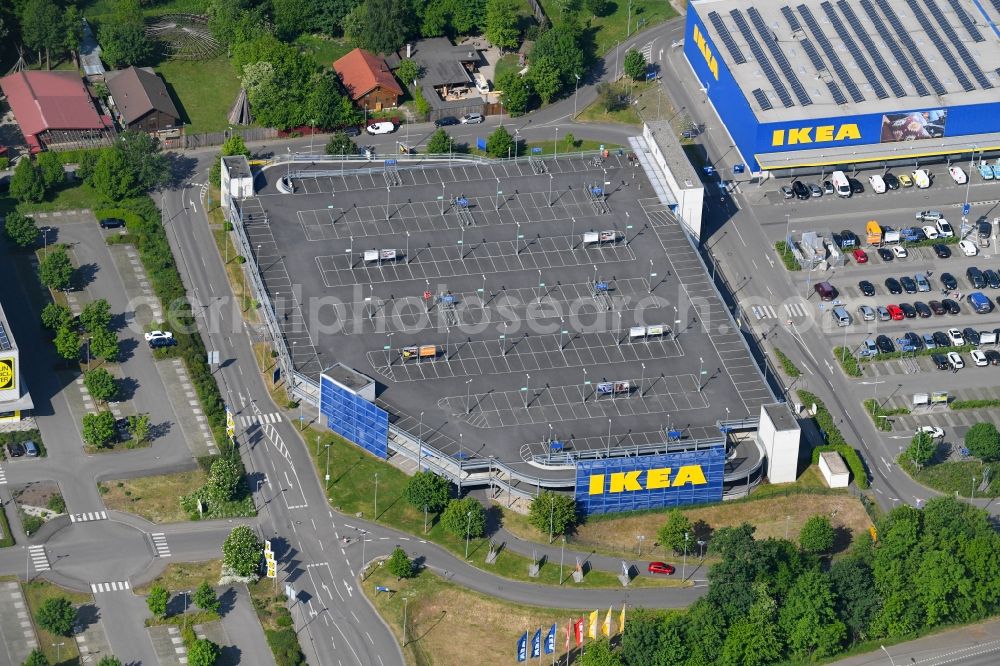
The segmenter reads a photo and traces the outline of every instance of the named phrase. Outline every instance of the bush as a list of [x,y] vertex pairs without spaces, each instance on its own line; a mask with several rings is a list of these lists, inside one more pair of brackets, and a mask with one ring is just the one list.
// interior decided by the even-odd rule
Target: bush
[[243,468],[230,457],[220,458],[212,462],[209,480],[209,491],[216,500],[225,502],[234,499],[237,495],[243,480]]
[[933,459],[937,449],[933,439],[929,433],[923,432],[918,432],[911,441],[911,443],[907,449],[905,454],[918,468],[924,466]]
[[234,528],[223,544],[223,566],[232,571],[238,576],[245,578],[253,577],[257,574],[263,554],[263,546],[253,529],[246,525],[242,525]]
[[26,514],[22,512],[21,517],[22,526],[27,536],[29,536],[35,533],[44,525],[44,521],[38,516]]
[[98,448],[103,448],[111,444],[115,437],[115,417],[113,413],[109,411],[95,413],[89,413],[84,415],[82,421],[82,433],[84,441],[89,445]]
[[973,424],[965,435],[964,442],[967,449],[976,457],[986,462],[992,462],[1000,459],[1000,434],[993,423],[985,422]]
[[93,398],[99,402],[108,402],[114,399],[118,395],[119,389],[116,379],[105,368],[100,368],[84,374],[84,386]]
[[968,400],[956,400],[950,403],[949,404],[950,409],[957,410],[1000,407],[1000,399],[972,399]]
[[513,151],[514,143],[513,138],[504,126],[500,126],[488,136],[486,144],[486,151],[491,157],[498,158],[506,157]]
[[344,132],[336,132],[329,139],[325,147],[325,153],[328,155],[357,155],[358,151],[357,146],[351,138]]
[[188,647],[188,664],[191,666],[213,666],[216,662],[221,653],[219,646],[207,639],[195,639]]
[[415,473],[408,481],[403,491],[403,497],[412,506],[421,511],[426,507],[428,511],[435,513],[439,512],[447,505],[452,493],[452,487],[449,480],[430,471],[424,471]]
[[804,524],[799,535],[800,545],[803,551],[813,554],[822,554],[829,553],[834,543],[835,533],[828,517],[824,515],[816,515],[808,519]]
[[777,241],[774,246],[786,269],[790,271],[797,271],[801,270],[801,266],[790,249],[784,241]]
[[854,355],[847,347],[839,346],[834,348],[833,353],[836,359],[840,364],[846,375],[853,377],[859,377],[863,376],[862,370],[857,358]]
[[61,328],[69,326],[73,319],[73,315],[70,309],[66,306],[53,302],[49,302],[44,308],[41,315],[41,321],[43,326],[53,332],[57,331]]
[[792,378],[797,378],[801,376],[801,372],[793,362],[779,349],[775,348],[775,354],[786,375]]
[[530,524],[543,534],[561,535],[571,531],[576,525],[578,521],[577,505],[573,496],[544,491],[531,500],[528,519]]
[[50,663],[40,648],[35,648],[30,652],[25,660],[22,664],[22,666],[50,666]]
[[274,656],[277,666],[299,666],[306,663],[305,658],[298,641],[296,632],[288,627],[277,630],[265,630],[265,637]]
[[55,513],[60,514],[65,513],[66,509],[66,505],[65,500],[61,494],[56,494],[49,499],[46,506],[47,509]]
[[47,252],[39,263],[39,278],[43,286],[56,290],[63,290],[69,287],[72,281],[73,273],[73,267],[65,248],[57,246]]
[[858,451],[847,444],[839,430],[834,423],[832,417],[822,401],[812,393],[801,389],[796,392],[804,404],[808,409],[813,403],[818,408],[814,420],[824,435],[827,445],[814,448],[812,454],[812,464],[818,464],[819,454],[825,451],[835,451],[841,454],[851,471],[855,481],[861,489],[866,489],[870,486],[865,466]]
[[150,590],[147,596],[146,602],[150,611],[156,618],[166,618],[169,595],[168,591],[162,585],[154,585]]
[[888,417],[895,415],[909,414],[910,410],[906,408],[896,408],[887,410],[883,408],[873,399],[867,399],[863,401],[866,411],[872,419],[877,429],[888,432],[893,430],[893,423]]
[[441,523],[446,530],[457,537],[466,538],[467,534],[470,538],[477,538],[485,534],[486,522],[486,515],[483,506],[475,498],[468,497],[461,499],[454,499],[449,502],[441,517]]
[[397,546],[393,551],[386,564],[388,571],[399,579],[409,578],[413,576],[414,572],[413,563],[402,548]]
[[77,617],[77,612],[68,598],[60,596],[47,599],[39,607],[35,618],[39,626],[53,634],[60,636],[70,636]]
[[218,612],[220,606],[220,602],[212,586],[207,581],[203,581],[195,591],[193,597],[194,603],[201,609],[213,612]]

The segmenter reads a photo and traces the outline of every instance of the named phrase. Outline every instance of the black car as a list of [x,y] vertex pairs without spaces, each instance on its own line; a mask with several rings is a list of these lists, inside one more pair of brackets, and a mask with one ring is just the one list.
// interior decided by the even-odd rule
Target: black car
[[887,335],[878,335],[875,341],[876,345],[881,353],[892,353],[894,350],[894,343]]
[[177,344],[177,340],[172,337],[154,337],[148,341],[149,349],[153,349],[169,347]]
[[127,418],[118,418],[115,422],[115,432],[118,442],[129,442],[132,438],[129,426],[129,422]]
[[21,456],[25,455],[26,450],[23,444],[16,442],[11,442],[7,444],[7,448],[8,456],[11,458],[21,457]]
[[913,305],[919,317],[924,318],[932,317],[932,312],[929,306],[925,303],[921,301],[916,301]]
[[915,318],[917,315],[916,309],[912,305],[908,303],[899,303],[899,307],[903,312],[905,318]]
[[852,194],[860,194],[865,192],[864,188],[860,181],[859,181],[850,177],[849,182],[850,189]]
[[938,243],[933,245],[933,249],[937,257],[943,259],[949,258],[951,255],[951,251],[946,245]]
[[456,118],[451,116],[448,116],[437,119],[434,123],[436,127],[452,126],[460,124],[460,121]]
[[125,221],[117,218],[104,218],[99,221],[99,224],[102,229],[112,229],[121,228],[125,226]]
[[946,309],[940,301],[936,300],[931,300],[928,304],[930,308],[935,315],[942,315],[946,313]]
[[805,200],[811,197],[810,191],[807,185],[801,181],[797,180],[792,182],[792,189],[795,197],[801,200]]
[[878,248],[877,252],[879,256],[883,261],[888,262],[893,261],[894,257],[892,251],[887,248]]
[[937,331],[933,333],[932,337],[937,347],[951,347],[952,345],[950,338],[943,331]]
[[1000,351],[992,350],[988,350],[984,352],[987,359],[993,366],[1000,365]]
[[359,127],[355,126],[350,126],[342,128],[341,132],[350,137],[355,137],[361,135],[361,131]]
[[870,281],[866,280],[861,280],[858,284],[859,289],[864,296],[875,296],[875,287]]
[[895,190],[899,189],[900,185],[899,181],[897,177],[890,173],[886,173],[882,178],[888,190]]
[[1000,275],[994,269],[988,269],[983,271],[983,275],[987,283],[991,289],[1000,289]]
[[959,314],[961,311],[959,304],[955,301],[951,299],[943,299],[942,304],[948,312],[948,314],[955,315]]
[[962,329],[963,336],[967,343],[978,346],[980,343],[980,336],[979,331],[971,327],[966,327]]
[[924,344],[921,336],[916,333],[912,332],[907,332],[904,336],[911,346],[913,346],[917,351],[923,348]]
[[900,277],[900,283],[907,294],[912,294],[917,292],[917,287],[915,282],[912,277],[906,276]]
[[950,365],[945,355],[941,354],[933,354],[932,359],[935,365],[938,370],[950,370]]
[[976,289],[983,289],[986,285],[986,280],[981,270],[974,266],[967,268],[966,275],[972,285]]
[[894,295],[902,293],[902,288],[899,281],[896,279],[891,277],[886,279],[884,283],[889,293]]
[[839,232],[839,236],[841,240],[841,247],[859,247],[860,243],[858,236],[851,230],[846,229]]
[[958,284],[956,278],[949,273],[941,273],[940,278],[941,282],[944,289],[949,291],[958,289]]

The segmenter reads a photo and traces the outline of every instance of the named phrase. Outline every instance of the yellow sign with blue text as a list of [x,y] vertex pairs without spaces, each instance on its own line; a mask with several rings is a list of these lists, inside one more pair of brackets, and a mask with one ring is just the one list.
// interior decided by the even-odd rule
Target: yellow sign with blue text
[[702,33],[698,25],[696,23],[693,27],[692,38],[703,56],[709,69],[713,75],[715,80],[719,81],[719,69],[718,62],[706,38]]
[[785,129],[777,129],[772,131],[771,146],[774,147],[809,144],[823,144],[848,140],[857,140],[862,138],[858,123],[844,123],[836,125],[832,124],[826,125],[793,127]]
[[676,487],[687,485],[694,486],[707,485],[707,480],[701,465],[689,465],[680,467],[675,475],[671,476],[673,471],[671,467],[653,468],[646,470],[636,470],[606,474],[593,474],[589,476],[589,495],[613,494]]
[[17,383],[16,361],[15,357],[0,358],[0,391],[7,391],[16,389]]

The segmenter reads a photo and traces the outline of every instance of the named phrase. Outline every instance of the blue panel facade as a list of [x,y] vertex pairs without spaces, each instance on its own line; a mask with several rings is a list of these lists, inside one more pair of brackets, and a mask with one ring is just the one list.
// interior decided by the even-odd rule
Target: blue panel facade
[[388,413],[366,399],[336,384],[324,375],[321,379],[320,402],[320,413],[325,416],[328,427],[349,441],[377,456],[384,459],[388,457],[387,447],[388,435]]
[[725,448],[722,444],[705,449],[654,456],[581,461],[577,463],[576,480],[576,498],[579,509],[586,515],[680,506],[721,501],[722,497],[725,460]]

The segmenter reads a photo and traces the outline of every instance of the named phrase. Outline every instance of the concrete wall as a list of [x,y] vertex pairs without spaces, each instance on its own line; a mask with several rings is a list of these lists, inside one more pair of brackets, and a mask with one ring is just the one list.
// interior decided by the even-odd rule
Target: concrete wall
[[771,483],[787,483],[796,481],[800,438],[801,432],[796,422],[793,427],[781,428],[774,423],[764,406],[761,407],[757,437],[764,448],[767,456],[767,477]]

